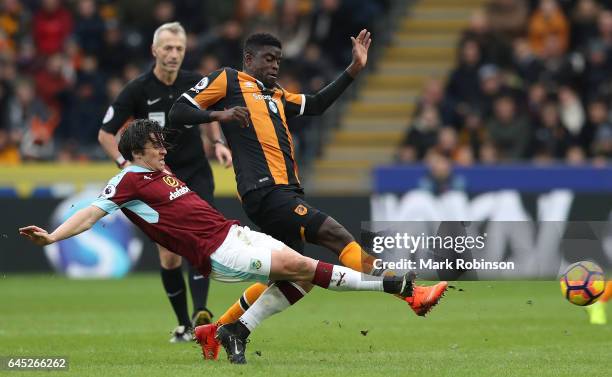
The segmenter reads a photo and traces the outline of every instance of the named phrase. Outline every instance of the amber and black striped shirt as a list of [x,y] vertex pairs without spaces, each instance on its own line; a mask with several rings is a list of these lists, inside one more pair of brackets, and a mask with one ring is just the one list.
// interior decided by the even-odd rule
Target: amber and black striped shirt
[[281,88],[267,88],[258,80],[246,73],[229,68],[216,71],[205,77],[195,86],[183,94],[184,98],[197,108],[217,111],[239,106],[247,107],[250,113],[250,121],[248,127],[241,127],[235,122],[222,124],[222,129],[232,153],[239,194],[243,196],[249,191],[272,185],[299,185],[298,170],[295,158],[293,141],[287,125],[287,119],[304,114],[306,95],[290,93]]

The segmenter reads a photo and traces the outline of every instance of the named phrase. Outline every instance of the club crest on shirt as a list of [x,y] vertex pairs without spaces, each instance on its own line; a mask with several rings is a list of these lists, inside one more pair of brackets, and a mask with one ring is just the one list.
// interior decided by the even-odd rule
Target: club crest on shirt
[[260,270],[262,266],[262,262],[258,259],[251,259],[250,266],[251,269],[254,270]]
[[304,205],[300,204],[294,209],[294,211],[295,213],[301,216],[303,216],[307,214],[308,210]]
[[174,178],[170,176],[165,176],[164,175],[163,180],[168,186],[173,187],[177,187],[179,186],[179,182]]

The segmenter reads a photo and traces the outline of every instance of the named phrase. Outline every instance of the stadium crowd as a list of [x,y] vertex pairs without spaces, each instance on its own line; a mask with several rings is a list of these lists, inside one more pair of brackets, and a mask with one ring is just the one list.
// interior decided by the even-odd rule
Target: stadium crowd
[[530,160],[537,163],[563,161],[572,165],[588,163],[603,165],[612,154],[612,0],[490,0],[472,15],[467,29],[463,31],[456,50],[457,60],[445,83],[432,77],[425,85],[397,155],[399,162],[410,163],[424,159],[437,166],[441,157],[456,164],[467,166],[477,163],[491,164],[520,160]]
[[[161,1],[133,0],[129,1],[111,0],[0,0],[0,163],[17,163],[27,160],[56,160],[63,161],[107,159],[96,139],[105,110],[126,83],[151,67],[152,60],[150,47],[154,30],[165,22],[180,21],[187,30],[187,52],[182,68],[206,74],[222,66],[242,68],[242,40],[251,32],[266,30],[276,33],[283,42],[284,57],[281,84],[292,92],[313,92],[318,90],[350,62],[351,48],[348,38],[364,27],[372,28],[374,20],[389,10],[389,0],[244,0],[222,1],[188,0]],[[303,134],[308,128],[309,119],[303,118],[289,125],[295,130],[294,140],[301,150],[308,148]]]

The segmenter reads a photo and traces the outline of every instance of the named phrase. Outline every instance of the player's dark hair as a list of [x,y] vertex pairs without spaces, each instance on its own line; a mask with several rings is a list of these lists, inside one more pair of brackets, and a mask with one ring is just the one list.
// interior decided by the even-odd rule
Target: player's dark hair
[[133,152],[140,152],[144,151],[145,145],[148,141],[155,143],[163,143],[164,139],[163,134],[163,130],[157,121],[146,119],[136,119],[127,126],[121,135],[118,145],[119,151],[124,158],[129,161],[133,161]]
[[259,48],[266,46],[273,46],[282,49],[282,45],[280,40],[275,36],[269,33],[256,33],[249,36],[246,41],[244,47],[244,53],[255,54]]

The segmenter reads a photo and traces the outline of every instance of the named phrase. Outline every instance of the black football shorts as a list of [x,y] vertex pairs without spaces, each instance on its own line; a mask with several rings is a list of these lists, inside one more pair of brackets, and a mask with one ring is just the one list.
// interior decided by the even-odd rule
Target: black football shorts
[[279,185],[259,189],[248,192],[242,199],[242,206],[248,217],[265,233],[284,243],[302,254],[304,250],[304,241],[313,242],[316,238],[316,234],[328,215],[305,202],[303,190],[297,186]]

